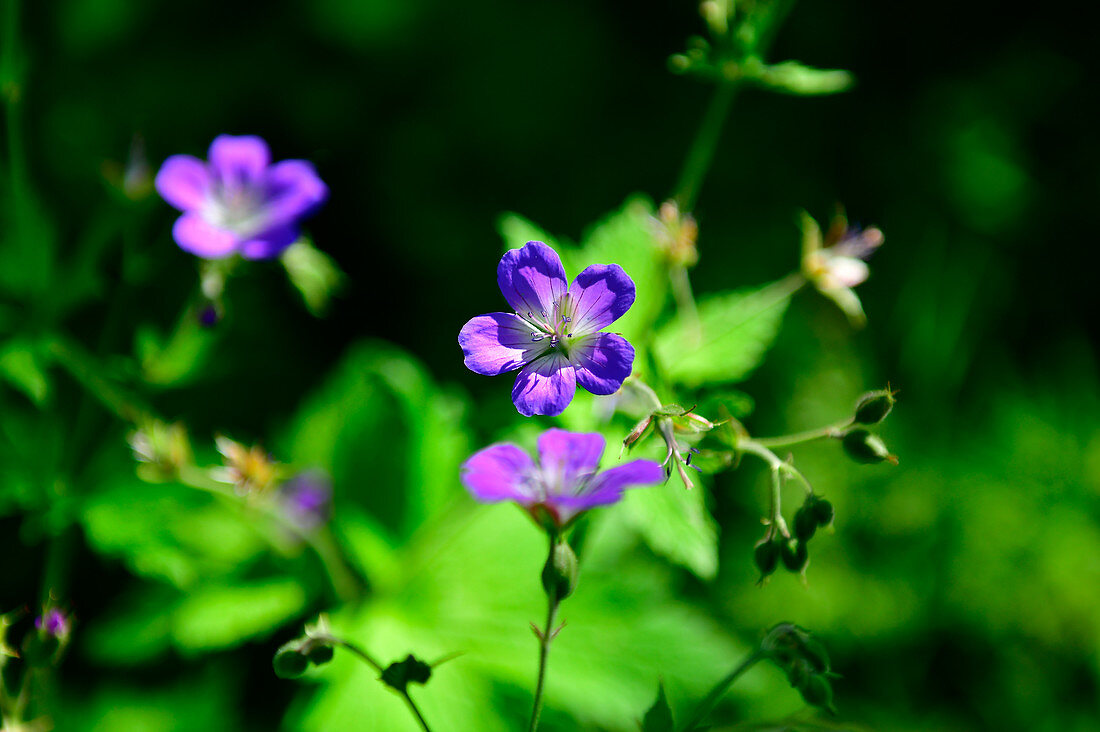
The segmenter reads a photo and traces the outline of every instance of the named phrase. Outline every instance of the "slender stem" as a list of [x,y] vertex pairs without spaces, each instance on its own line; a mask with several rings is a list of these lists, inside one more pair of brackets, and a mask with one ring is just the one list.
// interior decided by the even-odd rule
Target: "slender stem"
[[791,447],[823,438],[836,438],[842,435],[843,431],[851,425],[853,421],[850,420],[819,428],[781,436],[758,438],[753,438],[754,443],[775,450]]
[[757,650],[738,665],[728,675],[718,682],[708,695],[698,704],[686,725],[682,727],[681,732],[691,732],[704,720],[737,679],[754,665],[765,658],[763,651]]
[[[554,623],[559,603],[558,598],[551,593],[548,597],[548,609],[546,622],[540,637],[540,644],[539,667],[531,718],[528,731],[533,732],[537,730],[543,703],[543,696],[549,650],[552,637]],[[551,542],[551,552],[553,552],[553,542]]]
[[682,211],[688,212],[692,211],[699,194],[703,182],[712,162],[722,130],[732,104],[737,86],[736,82],[722,79],[718,83],[697,134],[687,155],[674,198]]
[[696,345],[702,340],[702,328],[687,269],[684,265],[671,265],[669,273],[673,294],[679,312],[684,319]]
[[431,732],[430,728],[422,714],[409,694],[407,690],[404,690],[401,695],[412,713],[416,718],[424,732]]

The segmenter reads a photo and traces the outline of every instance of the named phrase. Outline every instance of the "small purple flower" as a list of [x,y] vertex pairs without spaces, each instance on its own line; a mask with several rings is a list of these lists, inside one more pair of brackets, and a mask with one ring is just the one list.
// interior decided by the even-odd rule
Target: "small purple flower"
[[62,639],[68,635],[70,630],[70,620],[62,611],[56,608],[50,608],[35,619],[35,628],[47,635],[55,638]]
[[318,176],[312,163],[304,160],[286,160],[272,164],[268,145],[261,137],[220,135],[210,145],[208,163],[189,155],[173,155],[164,162],[155,179],[155,188],[165,201],[184,213],[173,226],[173,237],[182,249],[203,258],[218,259],[237,253],[247,259],[265,259],[277,256],[298,238],[300,221],[311,214],[327,199],[328,189]]
[[533,240],[521,248],[508,251],[498,264],[498,286],[514,313],[497,312],[472,318],[461,330],[458,338],[467,368],[482,375],[496,375],[520,369],[511,396],[516,407],[523,416],[560,414],[573,399],[577,383],[593,394],[608,395],[617,391],[631,372],[635,350],[622,335],[598,332],[615,322],[631,307],[635,298],[635,284],[619,265],[592,265],[583,270],[568,287],[562,262],[553,248]]
[[462,480],[475,500],[485,503],[513,500],[527,510],[538,521],[547,518],[560,530],[584,511],[597,506],[612,504],[620,500],[625,488],[660,483],[666,478],[663,468],[651,460],[636,460],[599,473],[598,466],[605,448],[605,439],[599,433],[573,433],[554,428],[546,431],[538,439],[538,462],[533,461],[519,446],[509,443],[492,445],[472,455],[462,466]]
[[279,491],[279,499],[284,515],[302,530],[310,531],[327,522],[331,515],[332,501],[332,487],[330,479],[324,472],[317,470],[310,470],[299,473],[282,485]]

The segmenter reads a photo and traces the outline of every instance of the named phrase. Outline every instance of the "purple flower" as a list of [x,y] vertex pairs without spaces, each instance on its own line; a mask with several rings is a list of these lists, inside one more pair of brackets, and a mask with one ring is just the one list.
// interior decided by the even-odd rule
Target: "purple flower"
[[660,465],[650,460],[636,460],[599,473],[598,466],[605,447],[605,439],[599,433],[573,433],[554,428],[547,430],[538,439],[538,462],[533,461],[519,446],[505,443],[490,446],[474,454],[462,466],[462,480],[475,500],[485,503],[513,500],[530,512],[537,522],[546,517],[560,530],[585,510],[619,501],[625,488],[662,482],[666,476]]
[[265,259],[277,256],[298,238],[300,221],[309,215],[327,199],[328,190],[309,161],[287,160],[272,164],[268,146],[261,137],[220,135],[210,145],[208,163],[189,155],[173,155],[164,162],[155,179],[155,188],[167,203],[184,212],[173,227],[173,237],[183,250],[207,259],[219,259],[238,253],[246,259]]
[[302,530],[310,531],[325,523],[331,517],[332,497],[332,487],[330,479],[324,472],[317,470],[309,470],[296,475],[281,486],[279,492],[279,499],[284,515]]
[[47,635],[60,639],[68,635],[70,628],[70,620],[62,611],[56,608],[51,608],[35,619],[35,628]]
[[590,265],[568,286],[561,260],[553,249],[541,242],[531,241],[521,248],[508,251],[498,264],[498,286],[514,313],[493,313],[472,318],[461,330],[458,338],[468,369],[483,375],[496,375],[520,369],[511,396],[516,407],[523,416],[560,414],[573,399],[577,383],[593,394],[608,395],[618,390],[632,369],[634,349],[620,334],[598,332],[616,321],[631,307],[635,298],[635,285],[619,265]]

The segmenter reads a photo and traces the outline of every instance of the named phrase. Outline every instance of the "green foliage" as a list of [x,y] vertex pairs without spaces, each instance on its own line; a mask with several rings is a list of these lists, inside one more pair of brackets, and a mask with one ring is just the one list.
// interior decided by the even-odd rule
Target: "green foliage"
[[655,354],[666,378],[689,387],[712,383],[734,382],[745,378],[761,363],[777,334],[789,301],[789,289],[780,282],[759,288],[743,290],[702,299],[698,308],[698,324],[681,313],[658,331],[655,340]]
[[623,500],[623,509],[634,529],[639,532],[654,551],[687,568],[703,579],[714,578],[718,568],[718,526],[706,506],[705,490],[701,485],[688,489],[678,481],[670,481],[665,484],[628,492]]
[[172,636],[182,649],[197,651],[231,647],[257,635],[263,635],[294,618],[304,609],[307,599],[306,592],[293,577],[252,582],[238,580],[235,584],[218,585],[210,584],[190,593],[173,612],[172,625]]
[[647,711],[642,721],[641,732],[675,732],[674,719],[667,700],[663,683],[659,683],[657,699]]
[[281,255],[280,259],[292,284],[300,293],[309,311],[316,316],[321,316],[328,310],[332,298],[345,284],[345,276],[331,257],[315,247],[310,240],[302,238],[290,247]]
[[36,404],[44,403],[49,394],[49,379],[45,370],[45,357],[33,343],[18,339],[13,339],[0,346],[0,376],[12,386],[22,392]]

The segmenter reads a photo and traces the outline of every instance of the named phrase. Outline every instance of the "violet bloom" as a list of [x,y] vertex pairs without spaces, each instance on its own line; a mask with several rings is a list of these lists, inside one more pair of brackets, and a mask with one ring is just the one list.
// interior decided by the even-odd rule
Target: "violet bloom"
[[511,396],[516,407],[522,415],[559,415],[573,399],[577,383],[593,394],[608,395],[618,390],[632,369],[634,349],[620,334],[598,332],[615,322],[631,307],[635,298],[635,285],[619,265],[590,265],[568,287],[562,262],[554,250],[542,242],[530,241],[523,248],[510,250],[501,258],[497,274],[499,288],[515,313],[496,312],[472,318],[461,330],[458,338],[468,369],[483,375],[496,375],[520,369]]
[[519,447],[510,443],[492,445],[472,455],[462,466],[462,480],[475,500],[485,503],[513,500],[527,510],[538,522],[546,519],[560,531],[586,509],[618,502],[626,488],[659,483],[666,477],[662,467],[651,460],[635,460],[599,473],[598,466],[605,447],[604,437],[597,433],[573,433],[554,428],[546,431],[538,439],[538,462],[534,461]]
[[261,137],[220,135],[210,145],[208,163],[189,155],[173,155],[164,162],[155,178],[155,188],[167,203],[184,212],[173,227],[173,238],[185,251],[207,259],[218,259],[237,253],[247,259],[265,259],[277,256],[298,238],[300,221],[315,211],[328,197],[328,189],[318,176],[312,163],[304,160],[287,160],[272,164],[268,145]]
[[40,631],[55,638],[62,639],[68,635],[70,628],[70,620],[62,611],[56,608],[51,608],[35,619],[35,627]]
[[281,486],[279,492],[279,501],[284,515],[296,526],[305,531],[311,531],[328,521],[331,515],[332,501],[332,487],[330,479],[324,472],[317,470],[309,470],[296,475]]

